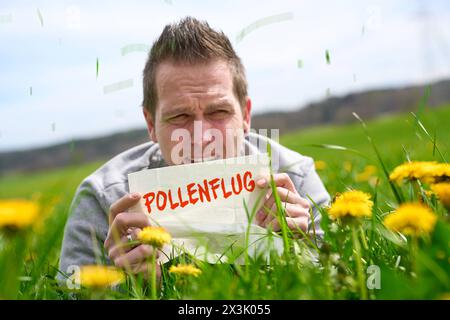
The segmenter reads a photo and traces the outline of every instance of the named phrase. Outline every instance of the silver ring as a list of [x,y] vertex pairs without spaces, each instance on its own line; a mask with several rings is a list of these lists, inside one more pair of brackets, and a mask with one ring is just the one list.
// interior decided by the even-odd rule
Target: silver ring
[[132,235],[131,234],[127,234],[126,239],[127,237],[128,242],[132,242],[133,240]]

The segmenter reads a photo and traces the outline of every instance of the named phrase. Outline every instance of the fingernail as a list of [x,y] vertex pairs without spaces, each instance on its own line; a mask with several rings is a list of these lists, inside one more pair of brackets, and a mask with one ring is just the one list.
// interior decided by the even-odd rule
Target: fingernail
[[263,177],[261,180],[260,178],[257,182],[258,186],[263,187],[265,185],[266,181]]
[[131,196],[132,199],[136,199],[140,198],[140,194],[138,193],[135,193],[131,194]]

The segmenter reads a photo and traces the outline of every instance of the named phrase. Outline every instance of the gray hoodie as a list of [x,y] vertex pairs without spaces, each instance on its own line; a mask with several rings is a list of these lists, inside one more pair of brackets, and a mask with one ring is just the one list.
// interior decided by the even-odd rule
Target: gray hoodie
[[[167,166],[162,157],[158,143],[150,141],[127,150],[114,157],[82,181],[76,192],[70,208],[70,216],[66,224],[60,259],[59,270],[63,273],[67,273],[71,266],[77,266],[100,263],[107,264],[111,263],[104,251],[103,243],[108,233],[108,216],[110,205],[129,192],[127,174],[137,171]],[[274,172],[286,172],[290,177],[300,195],[308,200],[307,195],[319,206],[327,205],[330,199],[329,195],[315,170],[313,159],[302,155],[289,149],[270,139],[254,133],[245,136],[243,152],[248,155],[266,151],[266,143],[270,142],[272,153],[272,168]],[[311,204],[313,208],[316,236],[321,237],[322,233],[320,226],[320,212]],[[66,278],[59,273],[58,278],[62,280]]]

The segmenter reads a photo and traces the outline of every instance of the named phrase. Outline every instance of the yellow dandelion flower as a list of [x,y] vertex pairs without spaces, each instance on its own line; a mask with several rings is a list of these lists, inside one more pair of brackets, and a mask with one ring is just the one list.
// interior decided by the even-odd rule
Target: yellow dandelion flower
[[432,231],[437,220],[437,217],[430,208],[420,203],[404,203],[396,210],[391,214],[388,215],[384,220],[384,224],[388,229],[402,233],[406,235],[417,236],[430,233]]
[[432,175],[433,167],[437,165],[437,162],[426,162],[414,161],[412,162],[408,162],[398,166],[391,172],[389,179],[398,183],[404,182],[402,181],[407,180],[413,180],[417,179],[428,183],[432,180]]
[[353,167],[351,162],[349,161],[345,161],[343,165],[345,171],[350,172],[352,171],[352,167]]
[[315,166],[316,170],[323,170],[325,169],[327,165],[325,161],[321,160],[317,160],[316,162],[315,160]]
[[202,272],[201,270],[190,264],[178,264],[177,266],[173,265],[169,268],[169,272],[176,275],[183,276],[192,276],[196,277],[200,275]]
[[329,209],[329,213],[332,218],[337,219],[335,218],[352,217],[370,217],[372,213],[373,202],[370,199],[370,195],[364,192],[356,190],[348,191],[338,195],[333,203]]
[[171,236],[164,228],[158,227],[149,226],[142,229],[142,230],[138,235],[138,240],[143,243],[151,245],[156,248],[160,248],[165,244],[169,243],[171,240]]
[[450,182],[442,182],[435,184],[431,185],[431,188],[434,193],[438,196],[441,202],[446,208],[450,210]]
[[428,183],[435,183],[450,180],[450,164],[446,163],[438,163],[429,168],[429,175],[433,178],[431,182]]
[[17,229],[24,228],[31,226],[37,219],[39,211],[39,207],[36,202],[20,199],[16,200],[0,200],[0,228],[4,227]]
[[371,176],[373,177],[369,178],[368,183],[373,187],[375,187],[377,184],[379,180],[380,179],[376,176]]
[[371,180],[374,176],[377,171],[377,170],[376,166],[370,165],[369,165],[365,167],[364,171],[358,174],[357,173],[356,179],[355,177],[356,182],[362,182]]
[[450,300],[450,292],[444,292],[446,293],[442,293],[439,297],[438,299],[441,300]]
[[79,282],[82,286],[96,288],[100,288],[109,287],[117,285],[121,283],[125,280],[125,276],[124,272],[114,267],[109,266],[97,265],[86,265],[80,267]]
[[450,179],[450,165],[446,163],[438,163],[433,161],[431,162],[411,162],[405,163],[395,168],[391,174],[390,179],[399,183],[403,182],[405,180],[414,180],[416,179],[428,184],[436,183]]

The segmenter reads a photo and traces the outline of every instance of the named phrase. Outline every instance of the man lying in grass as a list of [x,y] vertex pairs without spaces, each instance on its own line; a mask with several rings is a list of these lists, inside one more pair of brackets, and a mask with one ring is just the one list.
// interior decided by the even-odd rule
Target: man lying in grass
[[[121,268],[129,267],[134,274],[148,271],[147,262],[153,251],[151,246],[143,244],[127,246],[140,230],[150,224],[146,214],[127,211],[140,200],[140,194],[129,194],[127,174],[145,169],[254,154],[266,150],[259,150],[258,146],[261,141],[269,142],[271,146],[275,184],[287,216],[286,221],[289,229],[312,233],[312,225],[316,236],[320,236],[320,213],[312,204],[311,199],[319,206],[329,203],[329,196],[315,170],[313,160],[282,146],[272,139],[250,132],[252,104],[247,92],[247,84],[244,67],[225,34],[211,29],[207,23],[188,17],[175,24],[167,25],[152,47],[143,72],[143,112],[151,141],[132,148],[114,157],[82,182],[77,191],[71,207],[71,215],[66,226],[60,261],[60,270],[67,273],[68,267],[99,263],[97,257],[108,257],[101,263],[111,264]],[[268,189],[263,207],[256,215],[256,222],[261,226],[278,231],[281,225],[272,212],[277,210],[267,179],[259,179],[256,187]],[[175,130],[186,130],[192,136],[189,156],[179,157],[174,148],[179,142],[172,138]],[[224,141],[209,157],[200,152],[215,142],[210,133],[212,129],[222,134]],[[201,135],[193,133],[200,127]]]

